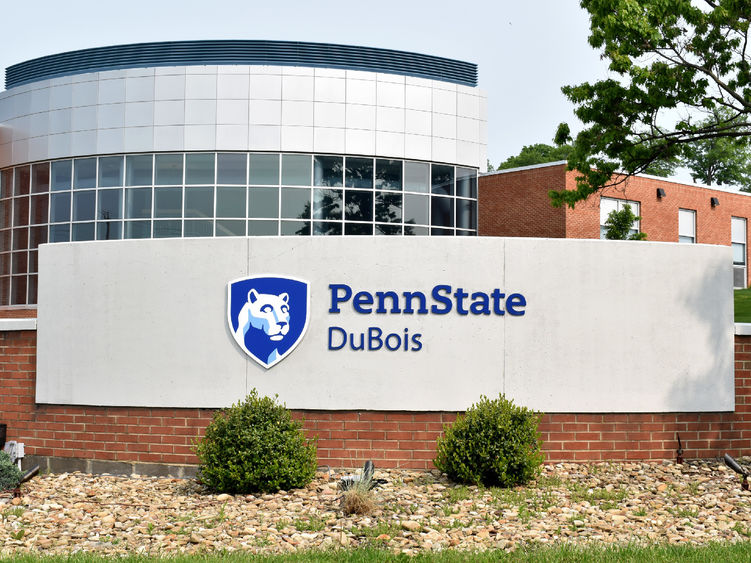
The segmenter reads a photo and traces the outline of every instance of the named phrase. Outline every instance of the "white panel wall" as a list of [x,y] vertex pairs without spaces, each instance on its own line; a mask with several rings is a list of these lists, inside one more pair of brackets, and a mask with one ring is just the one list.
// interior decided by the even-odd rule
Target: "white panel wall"
[[426,160],[486,168],[485,95],[479,89],[438,81],[378,73],[297,67],[247,66],[189,66],[133,69],[83,74],[35,82],[0,93],[0,167],[44,159],[125,152],[204,150],[249,150],[327,152]]
[[[37,380],[38,403],[192,407],[219,407],[234,403],[254,387],[264,394],[276,394],[292,409],[464,410],[481,396],[503,392],[525,405],[548,412],[661,412],[730,411],[734,409],[732,275],[730,247],[586,240],[313,237],[307,238],[197,239],[99,242],[43,245],[40,249]],[[267,371],[245,356],[234,341],[226,323],[226,282],[246,275],[271,273],[307,279],[312,285],[311,318],[307,334],[290,356]],[[528,302],[523,316],[436,314],[361,314],[344,304],[340,314],[330,314],[330,284],[348,283],[354,291],[430,291],[438,283],[491,294],[493,289],[524,294]],[[421,333],[421,351],[328,350],[328,330],[334,325],[357,335],[377,326],[386,334]]]

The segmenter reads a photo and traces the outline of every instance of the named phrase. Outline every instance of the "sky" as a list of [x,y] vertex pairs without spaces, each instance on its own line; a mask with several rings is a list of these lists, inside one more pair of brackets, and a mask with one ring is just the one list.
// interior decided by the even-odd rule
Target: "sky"
[[404,50],[468,61],[478,64],[479,85],[488,95],[488,159],[495,166],[530,143],[551,143],[557,124],[563,121],[571,123],[573,133],[581,128],[573,114],[573,106],[560,92],[563,85],[597,80],[606,77],[606,65],[588,43],[588,14],[580,8],[578,0],[432,0],[379,0],[375,2],[328,0],[181,0],[114,0],[28,0],[24,2],[6,2],[2,9],[3,30],[0,42],[0,66],[3,70],[11,65],[45,55],[100,46],[155,41],[213,39],[255,39],[324,42]]

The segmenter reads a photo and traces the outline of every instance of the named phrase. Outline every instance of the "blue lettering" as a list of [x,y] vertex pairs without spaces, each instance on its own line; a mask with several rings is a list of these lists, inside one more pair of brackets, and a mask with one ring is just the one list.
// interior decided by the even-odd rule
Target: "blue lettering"
[[412,336],[412,340],[413,346],[411,350],[416,352],[421,350],[422,348],[422,344],[420,340],[423,334],[417,333],[413,335]]
[[417,298],[419,302],[419,307],[417,311],[418,314],[427,314],[428,310],[426,304],[426,297],[424,293],[420,291],[414,292],[402,292],[405,300],[405,307],[403,312],[406,314],[413,314],[412,302],[413,298]]
[[[329,284],[329,288],[331,291],[331,308],[329,309],[329,313],[338,313],[340,312],[338,304],[341,302],[345,302],[349,300],[352,295],[352,291],[349,285],[343,284]],[[344,290],[344,296],[342,297],[339,296],[339,290]]]
[[461,315],[467,315],[468,311],[464,307],[464,299],[469,295],[462,288],[458,288],[454,294],[456,301],[457,313]]
[[[347,341],[347,334],[345,330],[340,327],[333,326],[329,327],[328,336],[328,350],[338,350],[342,349],[345,345]],[[336,346],[333,345],[334,335],[336,333],[340,333],[341,337],[341,343]]]
[[374,300],[372,294],[366,291],[362,291],[355,294],[353,301],[353,307],[357,313],[368,314],[372,312],[372,308],[364,308],[364,306],[369,305],[373,305]]
[[490,315],[489,297],[486,293],[480,292],[476,292],[471,295],[473,301],[470,306],[471,314],[480,315]]
[[368,350],[379,350],[383,346],[383,342],[381,338],[382,332],[381,328],[375,327],[368,327]]
[[527,302],[524,296],[517,293],[509,295],[506,301],[506,309],[510,315],[515,316],[523,316],[526,312],[523,310],[518,310],[518,308],[522,308],[526,306]]
[[378,307],[375,312],[381,314],[386,313],[386,309],[384,305],[385,300],[388,296],[392,301],[392,305],[390,313],[397,314],[401,312],[399,305],[399,298],[397,294],[393,291],[388,291],[384,292],[378,291],[376,295],[378,299]]
[[451,299],[440,294],[440,291],[450,295],[451,293],[452,287],[448,285],[436,285],[432,291],[432,296],[434,300],[444,305],[444,309],[436,305],[431,306],[431,312],[434,314],[446,314],[450,312],[452,308],[452,303]]

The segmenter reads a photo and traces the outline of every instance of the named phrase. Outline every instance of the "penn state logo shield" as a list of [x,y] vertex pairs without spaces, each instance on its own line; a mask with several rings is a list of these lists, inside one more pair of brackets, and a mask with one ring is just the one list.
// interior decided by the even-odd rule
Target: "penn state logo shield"
[[242,350],[259,364],[268,369],[287,357],[301,341],[308,327],[310,306],[309,282],[297,278],[275,275],[256,275],[230,281],[228,285],[228,295],[227,314],[229,327],[235,340]]

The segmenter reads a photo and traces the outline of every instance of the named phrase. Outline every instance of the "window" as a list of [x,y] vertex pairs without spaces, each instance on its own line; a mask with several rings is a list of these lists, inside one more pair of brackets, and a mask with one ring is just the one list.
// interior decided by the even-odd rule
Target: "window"
[[747,285],[746,264],[746,254],[747,226],[745,218],[731,217],[731,242],[733,257],[733,280],[734,288],[745,289]]
[[679,242],[684,243],[696,243],[696,212],[693,210],[679,209]]
[[[632,213],[636,216],[640,216],[640,203],[636,201],[618,199],[602,197],[600,201],[600,239],[605,239],[607,230],[606,224],[609,214],[614,211],[621,211],[625,205],[630,205]],[[640,221],[635,221],[629,234],[637,234],[640,230]]]

